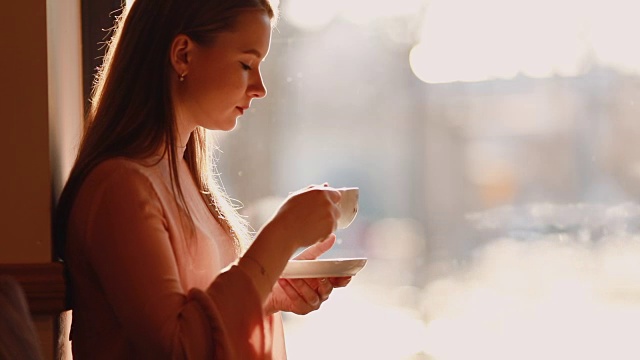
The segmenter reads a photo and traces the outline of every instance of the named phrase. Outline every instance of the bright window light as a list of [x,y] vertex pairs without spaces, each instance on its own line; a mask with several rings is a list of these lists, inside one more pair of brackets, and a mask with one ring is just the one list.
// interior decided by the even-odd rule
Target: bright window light
[[640,11],[640,6],[634,2],[619,0],[602,4],[593,1],[563,0],[518,1],[490,0],[479,2],[471,0],[433,0],[428,5],[420,35],[420,42],[413,47],[410,54],[410,65],[415,75],[426,83],[441,83],[461,81],[481,81],[493,79],[509,79],[518,74],[534,78],[545,78],[555,76],[577,76],[589,70],[589,66],[596,64],[613,67],[627,72],[640,73],[640,50],[632,45],[634,34],[640,33],[640,25],[632,16]]
[[318,30],[323,28],[329,24],[334,19],[337,14],[339,3],[335,0],[327,0],[320,3],[315,3],[313,7],[307,0],[290,0],[283,3],[282,16],[286,21],[299,28],[306,30]]

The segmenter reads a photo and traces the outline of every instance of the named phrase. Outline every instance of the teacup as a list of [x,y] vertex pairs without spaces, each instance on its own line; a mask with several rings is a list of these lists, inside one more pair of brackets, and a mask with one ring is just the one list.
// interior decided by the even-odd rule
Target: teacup
[[346,228],[352,223],[356,216],[358,211],[359,189],[358,187],[345,187],[343,188],[335,188],[342,194],[341,199],[338,204],[339,210],[340,208],[341,215],[337,222],[337,228],[342,229]]

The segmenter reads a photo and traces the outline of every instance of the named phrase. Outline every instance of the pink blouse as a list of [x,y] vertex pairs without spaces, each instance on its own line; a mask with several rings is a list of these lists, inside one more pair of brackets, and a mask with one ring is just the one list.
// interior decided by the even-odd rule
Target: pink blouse
[[75,201],[68,224],[67,261],[72,280],[73,318],[71,334],[74,359],[259,359],[286,358],[280,315],[264,316],[258,294],[250,277],[235,264],[238,254],[232,240],[210,213],[193,180],[187,173],[186,164],[180,164],[181,186],[196,229],[183,222],[171,188],[168,160],[146,164],[118,157],[104,162],[94,169],[84,182]]

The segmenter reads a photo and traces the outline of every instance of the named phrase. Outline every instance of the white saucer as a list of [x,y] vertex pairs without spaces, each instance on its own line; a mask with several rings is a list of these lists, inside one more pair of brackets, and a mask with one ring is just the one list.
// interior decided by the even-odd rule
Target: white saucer
[[365,266],[368,258],[336,258],[333,259],[299,260],[290,260],[282,273],[281,278],[310,278],[333,277],[338,277],[353,276]]

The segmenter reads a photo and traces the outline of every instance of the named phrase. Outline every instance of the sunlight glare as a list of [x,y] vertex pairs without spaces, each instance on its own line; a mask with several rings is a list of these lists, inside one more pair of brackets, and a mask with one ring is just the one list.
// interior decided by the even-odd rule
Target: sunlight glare
[[640,32],[640,22],[637,21],[637,14],[640,13],[640,3],[635,1],[621,0],[613,0],[605,2],[597,2],[592,5],[592,12],[599,15],[594,16],[591,25],[590,37],[599,62],[619,69],[625,72],[635,74],[640,73],[640,47],[636,46],[637,36]]
[[629,71],[640,72],[640,49],[623,40],[640,31],[640,26],[632,15],[638,13],[638,5],[632,2],[616,0],[621,5],[608,3],[597,7],[595,1],[566,0],[515,1],[491,0],[480,2],[468,0],[432,0],[428,5],[418,42],[410,52],[409,62],[414,74],[424,82],[434,83],[486,81],[492,79],[510,79],[519,74],[534,78],[546,78],[556,76],[572,77],[584,74],[595,61]]
[[424,4],[424,0],[394,0],[396,1],[384,0],[373,1],[367,0],[344,0],[340,6],[340,12],[341,16],[355,24],[365,24],[380,18],[404,17],[413,16],[418,13]]
[[523,360],[546,359],[582,359],[586,360],[607,359],[628,360],[637,359],[640,354],[634,339],[640,320],[640,270],[636,260],[640,254],[640,239],[636,236],[615,235],[593,242],[584,242],[570,236],[559,242],[559,238],[550,237],[528,242],[505,239],[498,240],[480,249],[468,267],[428,285],[422,295],[424,313],[427,319],[426,352],[435,360],[460,360],[472,358],[484,358],[498,360],[519,359]]
[[328,0],[315,4],[315,6],[311,6],[307,0],[290,0],[283,3],[282,17],[293,25],[301,29],[310,31],[322,29],[328,25],[337,15],[339,7],[339,3],[338,0]]
[[322,310],[301,317],[292,315],[285,321],[285,329],[287,333],[287,352],[290,359],[318,360],[323,359],[410,359],[419,354],[423,354],[423,343],[426,336],[425,326],[416,313],[405,309],[376,303],[373,298],[359,293],[358,284],[351,284],[348,290],[337,289],[331,296],[332,300],[322,305]]

